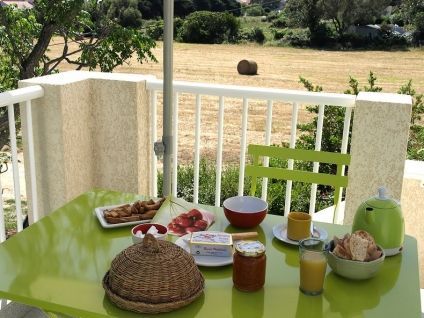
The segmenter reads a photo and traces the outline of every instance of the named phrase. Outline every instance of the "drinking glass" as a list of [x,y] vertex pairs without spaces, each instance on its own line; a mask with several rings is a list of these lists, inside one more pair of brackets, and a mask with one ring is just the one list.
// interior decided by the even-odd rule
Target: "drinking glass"
[[300,270],[300,285],[299,287],[302,292],[307,295],[320,295],[323,291],[323,286],[327,265],[327,261],[325,247],[325,242],[322,240],[314,238],[308,238],[300,241],[299,246]]

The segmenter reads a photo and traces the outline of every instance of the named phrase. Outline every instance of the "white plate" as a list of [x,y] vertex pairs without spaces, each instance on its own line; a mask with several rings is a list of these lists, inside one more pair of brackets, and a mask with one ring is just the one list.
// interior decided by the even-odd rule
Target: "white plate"
[[145,220],[140,220],[136,221],[113,224],[108,223],[104,217],[104,211],[110,209],[115,208],[119,206],[121,206],[125,203],[122,204],[109,206],[99,207],[95,208],[95,213],[99,221],[103,228],[114,228],[123,227],[140,224],[143,223],[147,223],[151,222],[151,219]]
[[[233,263],[233,257],[231,256],[224,257],[208,256],[199,256],[193,255],[196,264],[200,266],[212,267],[216,267],[229,265]],[[190,253],[190,248],[189,244],[190,236],[192,234],[187,234],[183,236],[179,238],[178,238],[175,244],[179,246],[185,250],[189,253]]]
[[[288,238],[287,235],[287,225],[286,223],[284,224],[279,224],[274,226],[273,229],[273,235],[279,240],[292,245],[299,245],[299,241],[295,241]],[[328,233],[323,229],[315,226],[313,228],[313,232],[312,237],[317,238],[324,240],[328,237]]]

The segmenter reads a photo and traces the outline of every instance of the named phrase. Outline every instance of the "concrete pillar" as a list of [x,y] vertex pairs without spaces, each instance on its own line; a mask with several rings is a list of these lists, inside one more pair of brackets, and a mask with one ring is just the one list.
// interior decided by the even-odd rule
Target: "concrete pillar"
[[418,257],[420,273],[420,288],[424,289],[424,161],[414,161],[408,160],[406,161],[401,202],[402,210],[405,220],[405,230],[406,234],[411,235],[417,239],[418,251]]
[[377,187],[385,186],[394,199],[401,200],[401,195],[404,169],[412,105],[412,98],[407,95],[365,92],[360,92],[357,98],[354,113],[350,154],[351,154],[351,162],[348,172],[349,181],[347,189],[344,223],[351,224],[357,208],[362,202],[372,196],[377,194]]
[[[148,194],[150,181],[150,157],[152,149],[150,143],[150,108],[148,94],[145,86],[146,76],[131,74],[119,74],[73,71],[21,81],[20,87],[38,84],[44,88],[45,96],[32,102],[33,125],[39,217],[51,212],[76,196],[93,188],[104,188],[133,193]],[[28,200],[31,200],[31,191],[27,188]],[[24,147],[28,146],[24,139]],[[23,119],[27,115],[23,112]],[[29,162],[25,156],[25,163]]]

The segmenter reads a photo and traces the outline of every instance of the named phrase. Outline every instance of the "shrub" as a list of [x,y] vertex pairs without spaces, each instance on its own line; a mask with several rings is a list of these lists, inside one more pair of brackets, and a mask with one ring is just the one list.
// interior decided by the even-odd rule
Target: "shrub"
[[[208,160],[202,159],[199,166],[199,196],[198,201],[202,204],[214,205],[215,203],[216,168],[214,163]],[[178,165],[178,177],[177,196],[183,198],[188,201],[193,201],[194,183],[194,166],[190,164],[185,166]],[[221,183],[221,204],[226,198],[238,195],[238,189],[239,167],[235,165],[230,165],[223,168]],[[158,193],[162,193],[163,174],[158,173]],[[246,189],[249,189],[250,185],[249,179],[245,181]],[[248,191],[245,190],[246,195]]]
[[277,29],[273,28],[272,30],[271,28],[271,31],[273,35],[274,40],[279,40],[283,39],[287,31],[287,29]]
[[[164,22],[161,18],[160,20],[153,20],[146,22],[145,27],[147,35],[153,39],[156,40],[162,40],[163,38],[164,26]],[[178,17],[175,17],[173,26],[174,28],[174,39],[178,40],[179,33],[182,26],[184,20]]]
[[239,21],[232,15],[226,12],[219,12],[199,11],[191,14],[186,18],[181,28],[180,36],[184,42],[193,43],[221,43],[225,41],[228,42],[235,42],[239,29]]
[[261,28],[257,27],[255,27],[252,31],[252,37],[254,41],[258,43],[263,44],[265,40],[265,36],[263,30]]
[[287,17],[283,14],[282,14],[278,16],[278,18],[273,20],[271,24],[271,27],[276,28],[284,28],[288,27],[288,22]]
[[308,29],[287,29],[287,31],[284,36],[282,41],[292,46],[299,47],[306,47],[310,45],[310,33]]
[[250,6],[245,9],[245,14],[248,16],[262,16],[266,13],[265,12],[261,5],[257,4],[259,5],[254,5]]
[[153,39],[156,40],[162,40],[163,36],[164,28],[164,24],[163,20],[155,20],[153,21],[149,21],[145,26],[147,35]]
[[[200,204],[215,205],[215,196],[216,172],[214,162],[202,159],[200,163],[199,170],[199,197],[198,201]],[[268,200],[269,205],[268,212],[271,214],[282,215],[284,211],[286,181],[270,179],[268,185]],[[239,165],[230,165],[223,168],[221,183],[221,197],[220,206],[226,198],[238,195]],[[178,179],[177,196],[191,202],[193,201],[194,165],[185,166],[178,166]],[[309,204],[310,184],[306,184],[298,182],[294,182],[292,186],[292,201],[291,206],[292,210],[305,211],[309,211]],[[319,210],[332,205],[333,196],[329,195],[323,195],[318,192],[317,197],[316,209]],[[287,167],[287,161],[282,160],[272,159],[269,166],[278,167]],[[251,180],[246,177],[244,181],[244,195],[249,195]],[[158,193],[162,193],[162,184],[163,176],[160,172],[158,175]],[[261,196],[261,180],[258,178],[256,196]],[[307,169],[311,169],[308,165]]]
[[142,16],[140,12],[138,9],[131,7],[127,7],[129,8],[124,9],[120,18],[120,24],[124,27],[135,28],[139,28],[142,24]]
[[412,87],[412,79],[406,84],[399,89],[398,93],[403,94],[409,95],[413,97],[412,113],[411,118],[410,134],[407,147],[408,159],[413,160],[419,160],[424,161],[424,127],[422,123],[423,118],[424,114],[424,94],[417,94],[415,90]]
[[238,41],[255,42],[261,44],[265,43],[265,35],[262,29],[258,27],[255,27],[251,29],[243,29],[239,32],[238,37]]

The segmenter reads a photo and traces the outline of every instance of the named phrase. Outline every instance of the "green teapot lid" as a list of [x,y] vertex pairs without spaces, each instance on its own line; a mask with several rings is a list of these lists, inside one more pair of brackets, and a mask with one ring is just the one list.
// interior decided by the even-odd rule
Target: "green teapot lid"
[[366,201],[366,204],[373,208],[378,209],[389,209],[397,207],[399,207],[400,204],[389,196],[385,187],[379,187],[378,190],[378,195],[370,198]]

